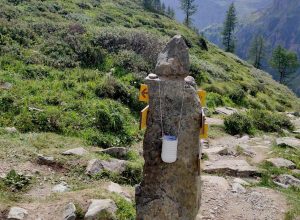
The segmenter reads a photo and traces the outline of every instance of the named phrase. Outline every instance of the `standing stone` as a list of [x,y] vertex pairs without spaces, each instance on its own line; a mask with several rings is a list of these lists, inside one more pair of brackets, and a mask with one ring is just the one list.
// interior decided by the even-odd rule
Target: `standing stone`
[[75,205],[71,202],[72,203],[67,204],[64,210],[63,215],[63,220],[75,220],[76,218],[76,209]]
[[[147,76],[146,81],[149,91],[149,110],[146,130],[143,145],[143,155],[145,160],[143,180],[136,190],[137,220],[194,220],[197,214],[200,203],[200,195],[199,191],[200,183],[200,177],[198,173],[198,163],[200,142],[199,137],[201,121],[201,105],[195,89],[190,83],[186,83],[184,79],[188,74],[189,64],[189,60],[187,48],[184,41],[181,36],[175,36],[167,45],[163,51],[159,56],[155,72],[159,78],[153,79]],[[177,134],[182,104],[183,103],[181,123],[181,128],[178,135],[178,145],[177,160],[173,163],[164,163],[161,158],[162,144],[162,140],[161,111],[163,116],[163,126],[164,134],[171,135]],[[161,109],[160,106],[160,100],[159,87],[161,92]]]

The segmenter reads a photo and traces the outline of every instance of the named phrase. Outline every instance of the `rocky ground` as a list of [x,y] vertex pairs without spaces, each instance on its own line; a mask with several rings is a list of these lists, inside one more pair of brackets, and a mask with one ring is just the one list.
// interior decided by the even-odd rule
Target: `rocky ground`
[[[3,181],[8,174],[13,169],[29,178],[31,182],[30,186],[21,191],[10,191],[0,184],[0,219],[27,219],[31,220],[76,219],[94,219],[95,215],[102,214],[116,216],[120,219],[132,219],[131,213],[133,208],[134,194],[134,187],[127,184],[118,184],[102,176],[98,178],[90,178],[89,175],[100,173],[105,169],[110,171],[122,173],[132,158],[126,156],[129,152],[124,148],[114,148],[103,151],[86,145],[78,139],[67,138],[52,134],[19,134],[14,128],[6,128],[1,130],[0,140],[1,152],[0,175]],[[281,138],[276,134],[259,134],[253,137],[245,136],[230,136],[224,132],[222,113],[207,119],[210,124],[210,138],[203,143],[202,182],[202,200],[197,220],[206,219],[226,220],[230,219],[239,220],[278,220],[286,218],[286,214],[293,206],[290,198],[283,192],[291,187],[299,187],[300,185],[298,165],[276,153],[274,146],[279,145],[289,148],[300,149],[300,140],[294,137],[300,129],[300,118],[290,115],[296,127],[296,132],[284,134],[290,138]],[[271,187],[263,182],[262,166],[267,161],[273,167],[286,171],[271,177],[275,185]],[[140,155],[141,143],[131,149],[135,154]]]

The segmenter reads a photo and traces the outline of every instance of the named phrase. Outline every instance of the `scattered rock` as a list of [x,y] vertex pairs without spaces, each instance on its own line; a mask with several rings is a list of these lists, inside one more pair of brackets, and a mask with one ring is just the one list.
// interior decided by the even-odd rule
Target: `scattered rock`
[[186,77],[185,78],[185,82],[189,85],[193,86],[194,87],[197,85],[195,80],[192,76],[188,76]]
[[173,77],[180,77],[184,78],[189,75],[189,71],[190,65],[188,52],[187,47],[184,40],[181,36],[177,35],[176,35],[168,43],[161,53],[160,53],[158,57],[156,66],[154,71],[156,75],[166,77],[172,78]]
[[232,188],[232,192],[241,194],[242,193],[246,193],[246,189],[239,183],[233,183]]
[[213,173],[224,174],[234,176],[242,177],[246,177],[258,175],[258,173],[259,173],[257,168],[249,165],[245,160],[237,160],[223,159],[225,160],[220,160],[212,162],[206,161],[204,163],[204,167],[203,171],[207,173]]
[[50,156],[44,156],[39,154],[37,159],[37,163],[41,165],[45,165],[50,166],[54,165],[56,163],[54,159],[54,157]]
[[293,162],[283,158],[271,158],[266,160],[271,163],[274,167],[275,166],[279,168],[281,168],[284,167],[282,168],[295,169],[296,167],[296,166]]
[[25,209],[18,207],[12,207],[9,212],[7,218],[9,220],[21,220],[26,219],[24,218],[28,215],[28,211]]
[[28,107],[29,112],[30,111],[34,111],[43,112],[43,110],[38,108],[32,107]]
[[224,155],[228,155],[229,153],[228,148],[224,147],[214,147],[212,148],[204,149],[203,148],[202,153],[209,154],[215,154]]
[[122,147],[110,147],[112,148],[108,148],[97,152],[102,153],[109,154],[109,155],[120,159],[122,158],[126,158],[128,152],[128,148]]
[[283,175],[280,175],[275,178],[276,182],[278,182],[285,185],[290,186],[300,187],[300,180],[291,175],[285,174],[281,174]]
[[68,150],[62,153],[64,155],[73,155],[82,156],[86,154],[87,154],[87,150],[83,149],[85,148],[80,147],[78,148],[76,148]]
[[113,200],[109,199],[93,200],[95,199],[91,200],[91,203],[86,214],[85,215],[84,219],[87,220],[93,220],[104,219],[108,220],[115,219],[115,212],[117,211],[117,207]]
[[75,220],[76,218],[76,208],[74,204],[73,203],[69,203],[65,208],[63,214],[63,220]]
[[229,189],[229,185],[227,180],[225,178],[217,176],[212,176],[205,175],[201,176],[201,181],[202,181],[204,185],[213,186],[213,187],[218,189],[218,191],[225,192]]
[[246,181],[240,178],[236,178],[232,181],[235,183],[238,183],[245,186],[249,186],[250,184]]
[[12,84],[7,82],[0,82],[0,89],[3,89],[8,90],[12,88]]
[[122,188],[119,184],[112,182],[110,182],[107,188],[108,191],[119,194],[120,195],[126,199],[127,201],[131,201],[130,199],[130,195],[124,190]]
[[86,169],[86,173],[90,175],[93,175],[99,173],[104,170],[106,170],[117,173],[120,173],[124,171],[126,167],[126,163],[127,163],[125,160],[111,159],[108,161],[101,160],[97,159],[93,159],[89,161]]
[[298,130],[293,131],[294,134],[300,134],[300,129]]
[[295,174],[300,174],[300,170],[299,169],[295,169],[291,171]]
[[52,192],[59,193],[67,192],[70,191],[70,188],[67,183],[63,182],[60,182],[62,183],[56,185],[52,188]]
[[299,149],[300,147],[300,139],[299,139],[292,137],[284,137],[282,138],[278,138],[276,139],[276,143],[278,146],[287,147],[293,147],[291,148]]
[[19,131],[14,127],[6,127],[5,130],[7,133],[12,133],[10,134],[16,133]]
[[215,110],[215,111],[217,114],[230,115],[237,112],[237,109],[229,107],[217,107]]
[[248,135],[245,135],[240,138],[237,140],[241,143],[248,142],[250,138]]

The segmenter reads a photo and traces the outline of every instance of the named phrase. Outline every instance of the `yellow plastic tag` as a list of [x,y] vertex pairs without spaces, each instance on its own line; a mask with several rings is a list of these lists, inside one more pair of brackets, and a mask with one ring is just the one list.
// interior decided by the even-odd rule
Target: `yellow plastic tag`
[[140,113],[140,130],[141,130],[147,127],[147,118],[149,109],[149,105],[147,105]]
[[198,92],[197,92],[200,99],[201,105],[201,106],[205,106],[206,104],[206,91],[202,90],[198,90]]
[[149,102],[148,87],[146,84],[141,84],[139,96],[139,101],[140,101],[148,103]]

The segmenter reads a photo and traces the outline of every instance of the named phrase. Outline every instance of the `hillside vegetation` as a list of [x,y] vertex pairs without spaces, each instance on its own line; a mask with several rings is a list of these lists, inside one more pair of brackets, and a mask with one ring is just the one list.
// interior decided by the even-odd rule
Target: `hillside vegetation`
[[[281,113],[287,111],[300,111],[299,100],[288,88],[277,83],[266,73],[258,70],[234,55],[226,53],[199,36],[186,27],[163,15],[145,11],[139,0],[69,0],[65,1],[57,0],[40,1],[36,0],[0,0],[0,193],[0,219],[5,219],[11,206],[19,206],[28,210],[30,219],[60,219],[65,205],[71,202],[75,202],[77,219],[82,219],[88,208],[90,199],[112,199],[117,205],[116,219],[135,219],[134,198],[134,185],[141,181],[143,165],[140,142],[144,132],[139,130],[139,112],[144,106],[138,100],[138,89],[144,78],[154,69],[158,53],[169,39],[177,34],[183,35],[190,50],[191,67],[190,72],[200,87],[208,91],[207,102],[209,115],[217,106],[227,106],[237,108],[242,114],[233,114],[224,127],[222,115],[214,119],[219,123],[210,127],[210,138],[221,138],[220,143],[228,142],[235,144],[231,139],[239,139],[224,132],[238,134],[272,132],[284,133],[294,129],[286,115]],[[69,185],[68,192],[56,192],[52,189],[61,183]],[[122,154],[103,150],[111,147],[124,147]],[[89,172],[93,163],[107,164],[93,173]],[[233,126],[243,120],[246,126]],[[64,152],[75,148],[76,152],[71,154]],[[300,163],[295,159],[298,170]],[[244,108],[253,110],[243,112]],[[116,182],[123,186],[115,186]]]
[[232,55],[228,54],[209,44],[208,51],[203,49],[203,40],[189,29],[162,15],[145,12],[138,1],[66,1],[2,1],[0,26],[1,38],[0,74],[2,84],[11,82],[12,88],[7,90],[1,90],[0,100],[1,104],[0,126],[16,126],[21,132],[53,132],[67,135],[84,137],[89,143],[105,147],[129,144],[139,138],[137,114],[141,107],[137,100],[137,88],[147,73],[153,70],[157,54],[168,39],[176,34],[183,34],[190,49],[191,59],[191,73],[200,85],[210,92],[208,98],[208,107],[214,107],[220,105],[238,106],[283,111],[296,107],[297,98],[286,88],[276,83],[266,74],[256,69]]

